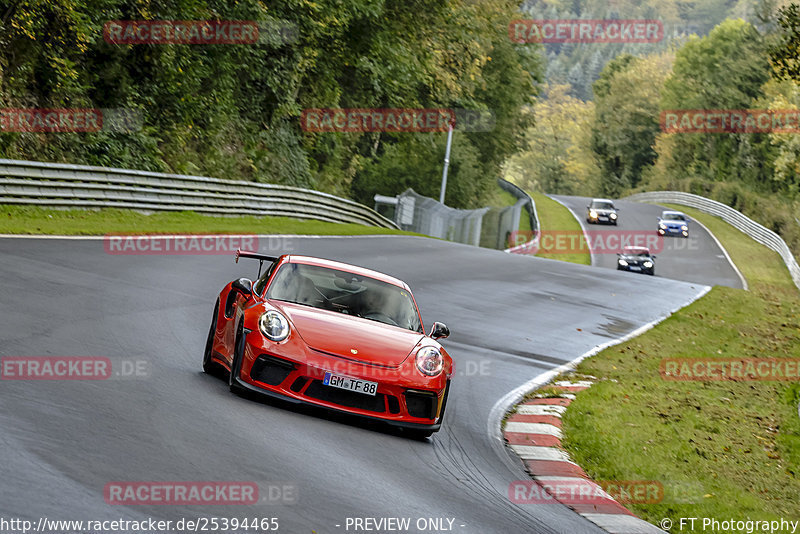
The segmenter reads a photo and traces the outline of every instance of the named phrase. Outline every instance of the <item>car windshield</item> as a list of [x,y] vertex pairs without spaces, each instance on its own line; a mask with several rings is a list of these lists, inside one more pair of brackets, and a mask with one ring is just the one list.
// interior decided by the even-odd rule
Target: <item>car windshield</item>
[[637,249],[624,249],[623,254],[627,256],[630,256],[642,258],[650,258],[649,250]]
[[662,213],[662,220],[673,221],[686,221],[686,217],[684,214],[678,213],[674,213],[664,212],[666,213]]
[[594,209],[614,209],[614,207],[613,203],[605,201],[593,201],[591,204],[591,208]]
[[266,298],[295,303],[355,316],[418,332],[422,332],[422,327],[416,306],[409,292],[401,287],[376,279],[326,267],[296,263],[289,263],[282,266],[269,287]]

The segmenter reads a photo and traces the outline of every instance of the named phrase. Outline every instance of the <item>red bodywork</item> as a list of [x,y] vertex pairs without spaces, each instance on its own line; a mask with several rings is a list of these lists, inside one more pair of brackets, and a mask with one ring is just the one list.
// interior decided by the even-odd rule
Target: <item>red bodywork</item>
[[[276,259],[266,274],[267,280],[262,291],[257,283],[250,296],[233,289],[233,282],[226,285],[219,295],[213,339],[210,332],[211,360],[230,372],[233,367],[232,387],[248,389],[294,402],[306,403],[384,421],[391,424],[421,431],[436,431],[440,427],[453,366],[452,358],[438,342],[423,333],[329,310],[264,298],[282,264],[299,263],[331,268],[375,279],[401,287],[413,298],[410,288],[403,282],[381,273],[342,263],[304,256],[285,255]],[[273,342],[260,332],[258,320],[268,310],[278,310],[290,322],[290,333],[284,341]],[[376,396],[340,390],[321,384],[326,372],[378,383]],[[417,350],[423,346],[435,346],[442,354],[444,365],[440,374],[431,378],[418,370],[415,361]],[[234,363],[237,330],[244,339],[240,362]]]

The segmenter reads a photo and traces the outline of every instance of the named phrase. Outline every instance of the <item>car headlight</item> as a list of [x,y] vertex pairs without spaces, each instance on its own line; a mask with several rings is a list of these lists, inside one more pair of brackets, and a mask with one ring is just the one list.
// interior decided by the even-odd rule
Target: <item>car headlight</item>
[[259,328],[263,335],[272,341],[278,342],[287,338],[289,334],[290,329],[288,320],[280,313],[274,310],[269,310],[262,314],[259,319]]
[[441,373],[443,369],[444,360],[440,352],[436,347],[430,346],[424,346],[418,350],[415,361],[417,367],[420,372],[427,376],[435,376]]
[[617,218],[617,214],[615,213],[611,213],[610,216],[611,219],[615,219]]
[[619,265],[626,266],[628,265],[628,263],[627,261],[623,259],[619,259]]
[[590,218],[597,218],[597,212],[594,210],[590,210],[589,214]]
[[653,267],[653,263],[651,261],[647,261],[643,263],[643,265],[645,268],[649,268]]
[[665,230],[667,228],[665,224],[661,223],[659,223],[659,228]]
[[686,231],[688,231],[688,227],[687,225],[683,225],[681,228],[681,230]]

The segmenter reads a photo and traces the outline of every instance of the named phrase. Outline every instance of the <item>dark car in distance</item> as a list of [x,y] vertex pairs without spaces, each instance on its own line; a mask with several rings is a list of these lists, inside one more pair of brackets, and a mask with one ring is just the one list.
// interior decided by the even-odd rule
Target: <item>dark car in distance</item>
[[649,249],[645,247],[626,246],[618,256],[617,269],[622,270],[641,273],[645,274],[654,275],[655,262],[656,256],[652,255]]
[[593,199],[587,207],[586,221],[591,224],[608,224],[617,225],[618,219],[618,210],[612,201],[607,199]]

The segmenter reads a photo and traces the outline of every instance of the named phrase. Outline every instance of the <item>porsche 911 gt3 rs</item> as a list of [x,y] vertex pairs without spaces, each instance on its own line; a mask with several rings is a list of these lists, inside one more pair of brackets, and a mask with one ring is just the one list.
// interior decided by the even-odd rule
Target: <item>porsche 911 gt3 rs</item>
[[254,283],[245,277],[235,280],[223,287],[215,306],[203,360],[203,369],[210,373],[220,366],[226,370],[231,391],[248,390],[294,402],[314,405],[377,420],[397,426],[415,437],[426,437],[441,428],[453,367],[452,358],[437,340],[448,337],[450,331],[443,323],[433,323],[429,335],[425,334],[419,310],[408,285],[397,279],[378,272],[334,261],[299,255],[268,256],[252,252],[237,251],[236,258],[253,258],[269,265]]

